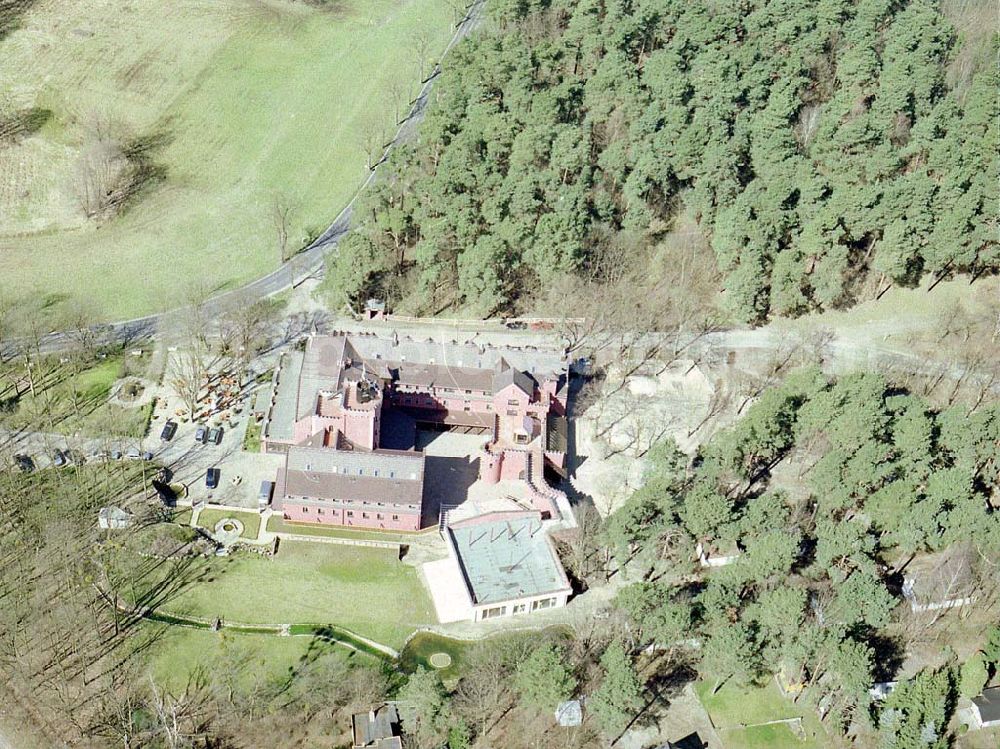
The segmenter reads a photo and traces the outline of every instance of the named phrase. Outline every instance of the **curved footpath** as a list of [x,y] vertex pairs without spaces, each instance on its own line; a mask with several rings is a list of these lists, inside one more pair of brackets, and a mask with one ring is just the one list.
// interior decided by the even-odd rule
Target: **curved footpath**
[[[339,241],[350,229],[353,207],[360,196],[376,178],[378,169],[395,147],[413,137],[423,116],[431,89],[440,71],[440,61],[424,83],[409,112],[383,153],[381,158],[347,204],[323,233],[294,256],[294,262],[286,263],[268,274],[239,288],[222,293],[208,300],[205,304],[210,315],[215,316],[235,297],[266,298],[295,286],[296,267],[301,280],[321,270],[326,255],[336,247]],[[112,342],[133,341],[153,336],[160,322],[178,310],[168,310],[163,312],[98,326],[94,329],[100,337]],[[463,39],[481,23],[486,0],[473,0],[441,55],[441,60]],[[53,353],[72,345],[66,332],[53,332],[43,338],[40,347],[44,353]]]

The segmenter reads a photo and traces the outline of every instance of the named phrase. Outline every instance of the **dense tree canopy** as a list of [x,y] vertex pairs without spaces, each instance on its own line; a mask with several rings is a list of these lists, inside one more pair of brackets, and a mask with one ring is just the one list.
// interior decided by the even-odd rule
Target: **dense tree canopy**
[[[637,640],[667,651],[698,637],[701,675],[717,688],[726,682],[751,682],[779,672],[788,684],[801,684],[805,694],[834,724],[865,717],[877,665],[893,658],[885,652],[891,626],[900,617],[898,568],[915,554],[972,548],[971,560],[984,560],[978,591],[988,588],[1000,555],[1000,520],[989,504],[1000,488],[995,468],[1000,460],[1000,407],[994,404],[971,411],[964,405],[936,411],[920,398],[891,387],[881,376],[869,373],[848,374],[834,380],[810,367],[790,374],[781,385],[763,393],[738,422],[703,445],[687,473],[677,472],[672,442],[657,445],[645,485],[607,520],[606,538],[625,576],[643,579],[625,588],[616,598],[634,626]],[[933,677],[934,702],[913,706],[902,697],[880,724],[883,737],[907,736],[934,720],[936,740],[944,736],[939,716],[951,714],[940,692],[950,676]],[[737,555],[736,562],[697,576],[697,583],[683,582],[692,568],[695,544]],[[998,657],[1000,637],[990,636],[979,660],[963,672],[964,690],[977,692]],[[784,462],[782,481],[773,479]]]
[[489,4],[494,24],[454,51],[438,83],[418,143],[398,150],[359,214],[362,223],[332,260],[328,285],[337,303],[373,292],[398,296],[404,283],[428,312],[460,302],[486,313],[507,308],[561,274],[585,271],[599,261],[603,246],[623,235],[637,248],[667,230],[682,201],[698,216],[724,274],[727,303],[737,317],[749,321],[849,303],[862,288],[914,282],[925,272],[987,272],[997,269],[997,71],[981,41],[970,76],[949,76],[949,65],[965,43],[932,0],[754,0],[740,3],[673,0],[498,0]]

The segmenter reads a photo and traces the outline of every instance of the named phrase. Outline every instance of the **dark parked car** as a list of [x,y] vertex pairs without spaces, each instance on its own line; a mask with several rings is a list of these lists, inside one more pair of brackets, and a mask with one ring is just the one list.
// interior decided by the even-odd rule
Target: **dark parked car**
[[207,441],[218,446],[221,442],[223,434],[223,428],[219,427],[216,427],[209,430],[207,437]]
[[270,504],[274,487],[274,482],[266,480],[261,482],[258,498],[259,508],[262,511]]
[[57,467],[65,466],[69,462],[65,454],[62,450],[55,450],[52,455],[53,464]]
[[152,461],[154,456],[152,452],[147,450],[142,452],[141,457],[142,461]]
[[35,467],[32,458],[24,454],[18,454],[13,457],[18,468],[24,473],[31,472]]
[[201,443],[205,443],[208,433],[208,428],[203,425],[199,425],[196,430],[194,438],[196,442]]
[[172,421],[166,421],[160,434],[161,441],[168,442],[173,438],[177,430],[177,423]]
[[205,482],[208,489],[213,489],[218,487],[220,475],[220,469],[214,467],[207,469]]

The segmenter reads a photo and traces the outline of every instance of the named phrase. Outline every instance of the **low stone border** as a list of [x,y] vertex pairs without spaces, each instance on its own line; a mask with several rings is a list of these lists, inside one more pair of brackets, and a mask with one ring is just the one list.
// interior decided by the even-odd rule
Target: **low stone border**
[[452,657],[447,653],[440,652],[432,654],[427,661],[436,669],[444,669],[449,667],[452,663]]

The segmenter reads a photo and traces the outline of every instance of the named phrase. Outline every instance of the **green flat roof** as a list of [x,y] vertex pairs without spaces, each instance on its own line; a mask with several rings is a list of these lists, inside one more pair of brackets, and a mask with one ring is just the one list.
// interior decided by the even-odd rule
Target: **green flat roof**
[[541,522],[535,518],[521,518],[449,528],[464,576],[475,604],[480,605],[566,591],[570,587]]

